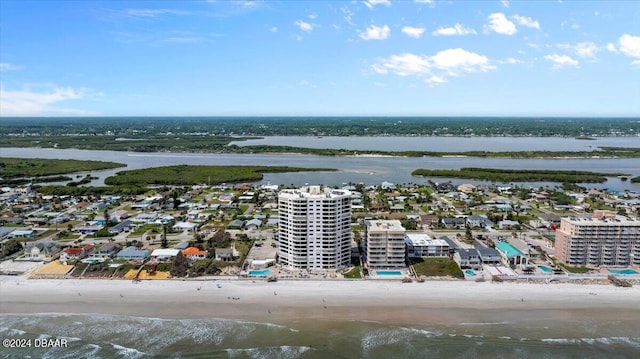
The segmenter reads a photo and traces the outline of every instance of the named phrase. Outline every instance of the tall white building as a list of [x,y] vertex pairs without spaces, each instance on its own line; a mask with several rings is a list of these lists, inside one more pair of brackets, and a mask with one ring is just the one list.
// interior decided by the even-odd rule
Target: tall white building
[[296,269],[338,269],[346,267],[350,264],[351,233],[351,191],[326,188],[322,190],[320,186],[310,186],[295,190],[282,190],[278,196],[279,220],[279,244],[278,253],[279,261],[283,266]]
[[365,233],[364,246],[365,260],[369,268],[401,268],[405,267],[405,229],[399,220],[367,220],[365,223]]

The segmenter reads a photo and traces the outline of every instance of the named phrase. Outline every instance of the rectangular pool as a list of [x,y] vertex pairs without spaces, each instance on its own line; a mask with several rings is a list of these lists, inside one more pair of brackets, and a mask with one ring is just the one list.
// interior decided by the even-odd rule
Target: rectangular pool
[[468,269],[463,272],[466,274],[466,275],[471,277],[476,276],[476,274],[472,269]]
[[249,276],[266,276],[272,274],[272,271],[268,269],[264,269],[266,270],[250,270],[249,272]]
[[552,268],[542,265],[538,266],[538,268],[542,271],[547,273],[551,273],[553,272]]
[[635,270],[631,269],[609,269],[608,271],[613,274],[630,275],[638,274],[639,273]]
[[376,275],[381,276],[401,276],[403,272],[395,270],[377,270],[376,273]]

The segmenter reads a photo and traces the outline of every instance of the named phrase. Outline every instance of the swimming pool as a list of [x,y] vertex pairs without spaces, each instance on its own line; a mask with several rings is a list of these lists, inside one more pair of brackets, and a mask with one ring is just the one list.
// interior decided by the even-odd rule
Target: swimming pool
[[401,276],[402,274],[402,272],[401,271],[383,270],[379,270],[375,273],[379,276]]
[[637,274],[639,273],[635,270],[631,269],[623,269],[618,270],[614,269],[609,269],[608,271],[613,274],[632,275]]
[[468,276],[472,277],[477,275],[476,274],[472,269],[466,269],[464,273]]
[[266,276],[272,274],[272,271],[268,269],[264,269],[266,270],[250,270],[249,272],[249,276]]
[[537,267],[544,272],[548,273],[552,273],[554,271],[551,268],[543,265],[541,265]]

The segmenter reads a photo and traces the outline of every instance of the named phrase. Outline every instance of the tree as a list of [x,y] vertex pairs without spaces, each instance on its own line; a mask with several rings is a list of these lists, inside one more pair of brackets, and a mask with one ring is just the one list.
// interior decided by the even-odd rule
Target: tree
[[163,225],[163,234],[161,240],[161,248],[168,248],[167,230],[167,224]]
[[108,228],[110,224],[110,220],[109,213],[107,209],[105,209],[103,213],[103,214],[105,221],[105,228]]
[[183,252],[178,252],[174,260],[173,265],[170,271],[171,275],[175,277],[183,277],[187,274],[189,270],[190,264],[189,260],[181,253]]
[[473,241],[473,237],[471,229],[469,225],[466,225],[465,238],[467,241],[471,242]]
[[15,239],[10,239],[4,243],[4,245],[1,253],[1,257],[3,258],[18,252],[23,249],[22,243],[17,239],[13,238]]

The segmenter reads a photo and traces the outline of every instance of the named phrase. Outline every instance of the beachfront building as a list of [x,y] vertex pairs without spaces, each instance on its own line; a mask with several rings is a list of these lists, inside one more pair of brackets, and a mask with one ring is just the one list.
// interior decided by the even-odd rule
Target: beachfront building
[[412,258],[433,257],[448,257],[450,252],[450,245],[443,239],[432,239],[427,233],[421,232],[407,232],[404,239],[408,257]]
[[315,186],[310,186],[299,189],[282,190],[278,195],[279,221],[279,239],[278,254],[279,262],[285,267],[293,269],[337,269],[347,267],[350,262],[351,232],[351,192],[347,190],[340,190]]
[[520,265],[527,265],[528,261],[529,255],[510,244],[506,242],[500,241],[495,246],[496,250],[499,252],[503,259],[503,262],[513,267]]
[[367,220],[364,222],[365,228],[365,237],[363,242],[364,256],[365,262],[368,268],[405,268],[405,235],[406,231],[399,220]]
[[616,218],[562,218],[560,226],[556,231],[555,253],[558,259],[565,264],[573,266],[588,266],[592,267],[603,266],[619,266],[640,265],[640,220],[632,220],[618,217]]

